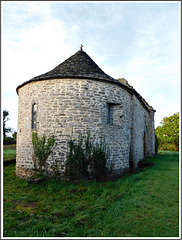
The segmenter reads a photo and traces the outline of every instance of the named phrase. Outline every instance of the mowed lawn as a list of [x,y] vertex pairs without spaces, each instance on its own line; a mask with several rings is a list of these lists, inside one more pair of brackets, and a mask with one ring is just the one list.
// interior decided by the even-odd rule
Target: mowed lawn
[[155,165],[146,168],[142,171],[131,174],[127,174],[114,181],[88,183],[84,181],[78,184],[62,183],[52,179],[46,179],[39,184],[31,183],[15,176],[15,164],[4,167],[4,176],[3,189],[4,187],[3,229],[4,237],[179,237],[179,153],[163,151],[155,158],[150,159]]
[[4,149],[3,152],[3,160],[15,159],[16,157],[16,150],[14,149]]

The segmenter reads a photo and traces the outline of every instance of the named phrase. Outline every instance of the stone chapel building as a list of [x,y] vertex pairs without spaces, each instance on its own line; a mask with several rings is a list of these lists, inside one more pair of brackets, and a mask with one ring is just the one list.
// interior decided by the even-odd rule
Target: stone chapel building
[[120,174],[124,171],[128,171],[132,165],[135,169],[139,161],[148,156],[153,156],[155,152],[154,115],[155,110],[149,105],[133,87],[131,87],[125,79],[115,79],[109,76],[101,70],[95,62],[83,51],[81,46],[79,51],[52,70],[44,74],[37,76],[17,87],[17,94],[19,95],[18,116],[17,141],[16,158],[16,174],[20,177],[28,177],[32,175],[33,171],[33,162],[32,157],[33,153],[32,140],[32,131],[37,131],[39,136],[46,135],[47,137],[54,134],[57,145],[53,152],[53,156],[47,159],[51,167],[56,158],[60,170],[64,175],[64,169],[67,151],[67,141],[72,131],[75,133],[83,132],[87,130],[99,137],[102,132],[110,152],[108,161],[112,161],[113,165],[113,173]]

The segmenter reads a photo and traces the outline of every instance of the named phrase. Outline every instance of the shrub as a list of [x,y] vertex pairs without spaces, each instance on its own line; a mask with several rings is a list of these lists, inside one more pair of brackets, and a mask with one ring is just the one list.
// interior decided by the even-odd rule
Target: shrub
[[88,133],[85,135],[79,134],[78,139],[79,140],[73,140],[71,135],[69,142],[68,140],[68,150],[66,166],[66,176],[71,180],[78,180],[82,178],[93,178],[97,179],[97,180],[107,176],[109,172],[109,168],[107,165],[107,151],[105,143],[101,134],[100,140],[95,139],[95,140],[91,139],[90,132],[86,132]]
[[97,145],[93,147],[93,151],[91,160],[90,164],[91,166],[91,170],[92,174],[95,179],[99,179],[107,176],[108,169],[107,164],[106,151],[105,144],[103,147],[102,144],[103,144],[101,140],[100,145],[97,144]]
[[175,151],[179,151],[179,147],[176,146],[179,146],[179,141],[176,145],[174,142],[175,141],[165,141],[159,138],[158,139],[159,145],[159,149],[162,150]]
[[42,138],[39,138],[37,132],[32,132],[32,141],[34,153],[33,159],[34,163],[34,168],[40,171],[42,170],[42,167],[45,167],[46,161],[51,153],[52,153],[54,148],[55,140],[54,136],[48,138],[47,141],[45,135],[42,136]]
[[79,179],[85,175],[87,171],[86,168],[86,161],[83,146],[83,139],[79,139],[78,143],[76,144],[72,138],[68,141],[69,151],[69,152],[67,156],[66,171],[66,175],[68,175],[71,180]]
[[12,145],[16,143],[16,141],[11,137],[4,137],[3,141],[3,145]]

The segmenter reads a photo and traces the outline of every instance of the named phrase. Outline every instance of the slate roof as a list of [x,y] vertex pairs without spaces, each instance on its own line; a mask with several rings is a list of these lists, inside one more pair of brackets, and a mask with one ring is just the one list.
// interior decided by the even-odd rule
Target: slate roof
[[101,70],[97,64],[89,57],[87,53],[82,50],[80,50],[76,52],[76,53],[66,60],[50,71],[35,77],[25,82],[17,87],[16,91],[18,92],[18,89],[27,84],[34,81],[46,80],[50,79],[61,78],[82,78],[100,80],[116,82],[118,83],[118,80],[115,79],[111,77]]
[[50,71],[35,77],[29,80],[18,86],[16,90],[18,94],[18,89],[27,84],[34,81],[38,81],[50,79],[61,78],[79,78],[90,79],[107,81],[116,83],[126,90],[131,93],[135,93],[147,109],[151,108],[136,90],[128,84],[126,84],[119,79],[119,82],[118,80],[111,77],[101,70],[97,64],[89,57],[87,53],[82,50],[80,50],[76,52],[76,53],[66,60]]
[[117,81],[102,71],[96,63],[88,56],[86,52],[85,52],[81,50],[79,51],[78,51],[72,56],[56,67],[50,71],[46,73],[33,78],[32,81],[37,80],[49,79],[56,78],[79,78],[96,79],[112,81]]

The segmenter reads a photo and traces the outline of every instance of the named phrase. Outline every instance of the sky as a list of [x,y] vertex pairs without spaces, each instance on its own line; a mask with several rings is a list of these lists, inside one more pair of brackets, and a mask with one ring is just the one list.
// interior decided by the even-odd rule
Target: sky
[[179,1],[151,1],[142,2],[134,1],[101,2],[89,1],[84,2],[58,1],[1,1],[1,104],[1,111],[5,110],[9,111],[9,119],[7,125],[17,131],[18,105],[18,96],[16,92],[16,87],[36,76],[49,71],[77,52],[82,44],[84,50],[96,63],[104,72],[114,78],[125,78],[132,87],[156,110],[155,117],[155,127],[159,126],[162,119],[180,111],[181,84],[180,57],[181,50],[180,13],[181,6]]

